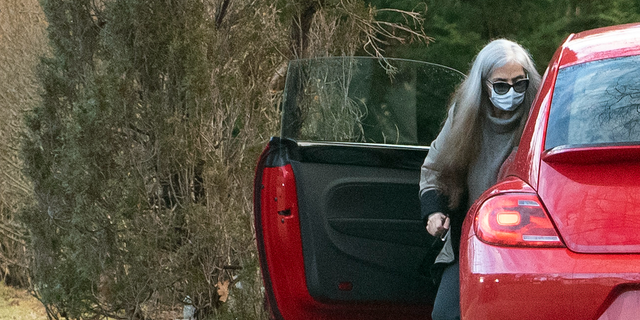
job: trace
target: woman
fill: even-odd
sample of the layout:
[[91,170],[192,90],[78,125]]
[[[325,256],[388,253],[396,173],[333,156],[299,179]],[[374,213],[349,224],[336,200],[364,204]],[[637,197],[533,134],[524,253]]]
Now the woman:
[[449,109],[448,116],[439,135],[432,143],[428,154],[421,168],[420,193],[423,220],[429,233],[442,239],[444,246],[437,256],[435,263],[444,267],[431,318],[436,319],[460,319],[458,252],[462,223],[469,207],[482,193],[496,182],[500,166],[518,143],[533,100],[540,83],[540,77],[530,56],[519,44],[500,38],[491,42],[482,49],[476,57],[467,78],[458,87]]

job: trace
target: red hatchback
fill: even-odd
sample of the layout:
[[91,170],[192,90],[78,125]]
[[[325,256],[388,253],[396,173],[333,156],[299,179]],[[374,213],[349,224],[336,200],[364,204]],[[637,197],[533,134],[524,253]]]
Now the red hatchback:
[[519,146],[503,166],[498,184],[483,194],[470,210],[464,224],[460,250],[461,304],[462,319],[640,319],[640,23],[592,30],[571,35],[557,51],[549,65]]

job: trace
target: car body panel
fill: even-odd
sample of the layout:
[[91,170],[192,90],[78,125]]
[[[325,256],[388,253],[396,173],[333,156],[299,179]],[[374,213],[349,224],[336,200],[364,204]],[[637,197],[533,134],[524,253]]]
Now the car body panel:
[[640,31],[640,25],[634,23],[585,31],[571,36],[563,46],[564,53],[560,62],[561,67],[566,67],[582,63],[594,61],[614,57],[621,57],[640,54],[640,40],[637,36]]
[[460,265],[462,314],[462,319],[597,319],[609,303],[609,295],[619,287],[636,286],[640,281],[640,255],[577,254],[565,248],[532,249],[528,248],[506,248],[485,244],[471,233],[463,240],[464,254],[467,259]]
[[542,162],[540,173],[545,178],[540,180],[538,191],[567,247],[574,252],[589,253],[640,253],[640,192],[640,161],[636,160],[632,162],[608,162],[596,164],[558,163]]

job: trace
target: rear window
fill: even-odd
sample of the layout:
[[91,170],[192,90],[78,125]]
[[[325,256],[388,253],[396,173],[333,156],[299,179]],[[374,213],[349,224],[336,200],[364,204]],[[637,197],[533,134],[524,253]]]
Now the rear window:
[[456,86],[464,78],[463,74],[453,69],[439,65],[416,61],[396,59],[387,59],[392,68],[385,68],[382,62],[374,58],[358,57],[336,57],[293,61],[289,64],[283,101],[282,136],[299,141],[314,141],[414,145],[429,145],[438,133],[446,112],[448,101]]
[[620,58],[603,60],[572,66],[559,71],[554,91],[547,130],[545,149],[549,149],[559,146],[584,146],[640,144],[640,55]]

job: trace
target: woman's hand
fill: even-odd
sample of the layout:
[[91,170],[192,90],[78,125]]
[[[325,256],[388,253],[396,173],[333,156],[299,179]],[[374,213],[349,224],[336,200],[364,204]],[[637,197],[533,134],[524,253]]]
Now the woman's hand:
[[429,215],[426,228],[429,233],[434,236],[442,237],[450,227],[450,218],[441,212],[436,212]]

